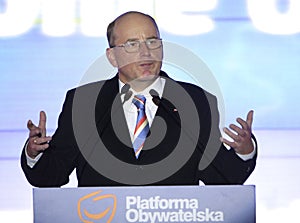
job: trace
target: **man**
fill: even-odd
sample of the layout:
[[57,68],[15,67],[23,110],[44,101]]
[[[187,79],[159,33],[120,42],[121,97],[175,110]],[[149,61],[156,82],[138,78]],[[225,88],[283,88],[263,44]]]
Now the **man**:
[[[28,120],[29,138],[22,152],[21,163],[24,172],[29,182],[34,186],[43,187],[61,186],[67,183],[71,172],[76,168],[78,186],[152,185],[195,185],[201,181],[207,184],[242,184],[249,176],[254,169],[256,161],[256,149],[253,140],[251,130],[253,115],[253,110],[248,113],[246,120],[238,118],[239,126],[233,124],[223,130],[232,140],[222,138],[218,129],[219,120],[215,97],[194,85],[172,80],[161,70],[163,54],[163,48],[158,28],[153,18],[147,15],[137,12],[129,12],[120,16],[108,26],[107,36],[110,47],[106,50],[107,57],[112,65],[118,68],[118,74],[112,79],[89,84],[69,91],[59,118],[58,127],[53,137],[46,136],[46,114],[41,111],[38,127]],[[138,100],[142,106],[137,109],[135,104]],[[228,145],[231,149],[226,149],[224,144]]]

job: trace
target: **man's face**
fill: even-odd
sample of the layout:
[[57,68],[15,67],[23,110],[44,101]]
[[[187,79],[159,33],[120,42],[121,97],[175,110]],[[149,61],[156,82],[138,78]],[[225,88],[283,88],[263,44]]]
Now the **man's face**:
[[[114,45],[117,46],[125,43],[129,41],[137,41],[141,42],[139,48],[137,52],[126,52],[125,47],[116,47],[107,49],[107,54],[111,62],[113,65],[118,67],[119,77],[122,82],[127,83],[134,81],[143,82],[148,82],[156,78],[159,74],[161,67],[162,63],[162,59],[163,53],[162,46],[156,49],[148,49],[145,42],[148,39],[155,38],[159,38],[159,33],[152,21],[149,18],[139,14],[129,14],[121,18],[116,22],[113,33],[114,37]],[[114,62],[111,61],[113,57]]]

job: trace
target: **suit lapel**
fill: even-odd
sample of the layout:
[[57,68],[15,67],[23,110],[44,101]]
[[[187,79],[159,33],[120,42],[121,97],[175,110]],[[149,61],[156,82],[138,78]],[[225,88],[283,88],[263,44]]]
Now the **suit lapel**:
[[132,163],[136,162],[128,129],[119,92],[118,77],[116,76],[110,80],[106,81],[101,90],[98,96],[96,107],[96,119],[100,124],[97,125],[98,132],[107,150],[111,152],[114,156],[123,161]]
[[[152,124],[150,130],[149,136],[146,141],[142,151],[139,157],[142,163],[152,163],[157,162],[161,160],[170,154],[176,146],[180,135],[180,118],[177,111],[175,107],[167,98],[171,98],[167,95],[172,92],[171,89],[172,88],[169,84],[169,81],[173,81],[167,78],[165,84],[163,96],[160,102]],[[163,97],[166,96],[166,98]]]

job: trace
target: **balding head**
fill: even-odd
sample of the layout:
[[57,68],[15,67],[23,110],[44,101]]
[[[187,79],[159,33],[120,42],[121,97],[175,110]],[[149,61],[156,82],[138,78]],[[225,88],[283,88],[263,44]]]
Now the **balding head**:
[[125,25],[127,25],[127,23],[130,23],[130,25],[137,25],[136,22],[139,22],[139,24],[145,22],[145,25],[150,24],[156,29],[157,35],[158,37],[159,35],[159,30],[155,20],[154,19],[154,18],[149,15],[140,12],[134,11],[130,11],[123,14],[118,17],[112,22],[108,25],[107,30],[107,38],[109,46],[110,47],[116,46],[115,45],[116,34],[115,30],[119,27]]

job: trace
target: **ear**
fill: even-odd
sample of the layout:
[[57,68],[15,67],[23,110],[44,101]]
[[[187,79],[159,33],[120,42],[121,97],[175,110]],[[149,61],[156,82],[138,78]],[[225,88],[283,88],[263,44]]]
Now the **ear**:
[[106,51],[106,55],[108,59],[112,66],[117,67],[118,67],[117,61],[116,59],[115,52],[113,48],[107,48]]

